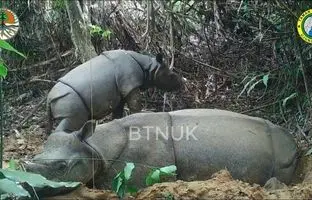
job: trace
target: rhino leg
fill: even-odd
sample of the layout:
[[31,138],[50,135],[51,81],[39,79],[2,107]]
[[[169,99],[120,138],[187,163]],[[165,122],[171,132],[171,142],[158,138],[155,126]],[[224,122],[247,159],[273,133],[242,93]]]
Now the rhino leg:
[[123,113],[124,109],[125,101],[121,100],[118,106],[113,110],[112,115],[112,119],[118,119],[123,117]]
[[142,109],[141,100],[140,89],[138,88],[136,88],[132,90],[126,97],[126,102],[129,108],[131,113],[136,113],[141,111]]
[[55,131],[63,131],[70,132],[79,130],[90,117],[90,113],[84,104],[79,95],[66,85],[61,85],[55,89],[51,95],[51,100],[49,100],[49,103],[52,115],[54,120],[61,120],[57,127]]
[[265,183],[264,188],[269,191],[275,190],[282,189],[286,188],[287,186],[276,178],[277,177],[273,177],[271,178]]
[[47,114],[47,125],[45,130],[47,135],[49,135],[51,133],[53,126],[53,118],[50,106],[50,102],[48,102],[46,106]]

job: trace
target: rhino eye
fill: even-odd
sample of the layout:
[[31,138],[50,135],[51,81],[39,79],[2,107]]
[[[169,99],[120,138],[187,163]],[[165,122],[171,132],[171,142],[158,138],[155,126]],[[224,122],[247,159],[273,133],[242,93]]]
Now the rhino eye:
[[57,163],[56,166],[57,170],[63,171],[64,170],[67,168],[67,163],[65,161],[61,161]]

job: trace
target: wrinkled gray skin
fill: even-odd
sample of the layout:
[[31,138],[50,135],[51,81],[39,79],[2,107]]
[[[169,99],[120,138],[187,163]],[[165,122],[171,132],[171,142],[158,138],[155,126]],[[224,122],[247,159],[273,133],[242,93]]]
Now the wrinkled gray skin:
[[168,91],[178,90],[182,85],[182,78],[163,64],[161,53],[154,57],[148,56],[131,51],[119,50],[105,51],[100,55],[75,68],[59,79],[57,84],[52,88],[48,95],[47,102],[47,108],[49,119],[47,130],[48,135],[51,131],[53,118],[61,120],[55,131],[63,131],[70,132],[79,130],[88,119],[100,119],[113,112],[113,118],[122,118],[124,104],[127,103],[131,113],[141,112],[141,102],[140,89],[145,89],[151,87],[156,87]]
[[[297,148],[292,136],[282,128],[262,119],[222,110],[212,109],[191,109],[170,112],[152,113],[137,113],[121,119],[117,119],[105,124],[98,125],[91,136],[93,123],[89,121],[78,131],[73,134],[62,132],[55,132],[49,136],[42,153],[35,156],[33,160],[26,163],[25,167],[29,171],[40,173],[50,179],[66,181],[80,181],[89,184],[94,174],[96,188],[109,188],[114,176],[126,166],[123,161],[134,162],[136,166],[133,176],[133,184],[144,187],[144,178],[149,171],[148,166],[162,167],[174,164],[177,168],[177,179],[188,180],[206,180],[214,173],[222,169],[228,169],[234,178],[253,183],[263,184],[273,176],[285,183],[291,182],[297,160]],[[170,127],[168,140],[158,131],[166,132],[166,127]],[[140,127],[140,140],[133,131],[137,131],[136,127]],[[189,133],[187,137],[185,127],[189,127]],[[181,126],[185,128],[181,133]],[[181,135],[184,136],[178,140]]]

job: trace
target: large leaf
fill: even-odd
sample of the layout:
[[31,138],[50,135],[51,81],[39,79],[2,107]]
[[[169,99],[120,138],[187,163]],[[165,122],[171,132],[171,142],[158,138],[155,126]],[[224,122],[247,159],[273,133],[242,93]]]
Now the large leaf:
[[158,169],[158,168],[152,170],[147,176],[145,180],[147,186],[153,185],[153,184],[161,182],[160,181],[161,176],[172,176],[176,175],[175,173],[177,169],[178,168],[174,165],[169,165],[171,166],[166,166]]
[[4,178],[6,179],[0,179],[0,190],[1,200],[4,199],[13,199],[13,196],[15,200],[16,199],[22,197],[30,197],[30,196],[29,192],[22,187],[22,186],[15,182],[11,180]]
[[267,87],[268,82],[269,78],[269,74],[267,74],[263,76],[262,80],[264,85]]
[[116,194],[120,189],[121,185],[122,185],[123,181],[122,177],[124,176],[124,172],[121,172],[117,174],[114,178],[112,182],[112,188],[114,192],[115,190]]
[[128,182],[131,178],[132,172],[135,166],[134,163],[126,163],[126,165],[123,170],[124,171],[119,172],[114,178],[112,182],[112,186],[113,192],[114,190],[121,199],[127,192],[134,193],[137,191],[136,188],[128,186]]
[[11,170],[7,169],[0,169],[0,173],[1,173],[8,179],[18,182],[26,182],[31,186],[40,188],[48,186],[54,188],[63,187],[77,187],[81,184],[78,182],[57,182],[48,180],[44,177],[38,174],[31,173],[27,172]]
[[124,173],[125,179],[127,182],[131,177],[132,172],[135,166],[134,167],[134,163],[126,163],[126,165],[124,169]]
[[147,186],[150,186],[156,183],[159,183],[160,181],[160,170],[158,169],[151,171],[147,176],[145,181]]
[[[60,193],[69,192],[76,188],[81,184],[78,182],[57,182],[48,180],[44,177],[40,175],[21,171],[18,171],[6,169],[0,169],[0,175],[1,180],[8,180],[19,185],[23,186],[23,188],[29,192],[31,196],[35,195],[41,197],[41,196],[45,196],[56,195]],[[7,190],[11,189],[10,188],[12,186],[8,186],[9,188],[4,188]]]
[[121,184],[121,185],[118,191],[117,190],[117,195],[122,199],[125,195],[126,191],[125,186],[126,188],[125,184]]
[[0,62],[0,78],[5,78],[7,76],[7,72],[8,72],[7,68],[4,63]]
[[26,56],[20,52],[18,51],[14,48],[7,42],[2,40],[0,40],[0,48],[5,49],[9,51],[15,52],[17,54],[25,58],[26,58]]
[[177,169],[178,168],[174,165],[169,165],[171,166],[166,166],[159,169],[163,174],[174,175],[175,175],[175,173]]

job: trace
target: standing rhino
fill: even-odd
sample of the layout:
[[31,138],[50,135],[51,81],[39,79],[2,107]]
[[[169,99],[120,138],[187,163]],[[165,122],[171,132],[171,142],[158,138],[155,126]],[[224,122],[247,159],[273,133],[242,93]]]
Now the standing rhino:
[[192,109],[169,112],[151,113],[138,113],[97,126],[93,133],[93,124],[90,120],[79,130],[70,135],[64,132],[54,132],[49,136],[42,153],[35,156],[33,160],[26,162],[25,167],[28,171],[39,173],[50,179],[62,181],[79,181],[87,183],[93,180],[98,188],[109,187],[115,175],[122,170],[126,162],[134,162],[136,167],[133,173],[133,184],[140,187],[144,187],[144,178],[150,170],[150,166],[161,167],[175,164],[177,167],[176,178],[188,181],[208,179],[214,173],[222,169],[228,169],[234,178],[243,180],[252,183],[264,184],[269,178],[274,177],[286,183],[291,181],[297,161],[297,148],[293,138],[288,132],[266,120],[227,111],[210,109]]
[[119,50],[105,51],[100,55],[75,68],[59,79],[57,84],[50,91],[47,98],[47,107],[49,122],[46,133],[50,133],[52,129],[52,120],[57,118],[61,120],[55,131],[63,131],[70,132],[79,130],[88,119],[99,119],[113,112],[113,118],[118,118],[122,117],[123,109],[126,102],[132,113],[141,111],[140,96],[140,89],[155,87],[168,91],[178,90],[182,85],[182,78],[164,65],[161,54],[157,54],[156,58],[131,51]]

